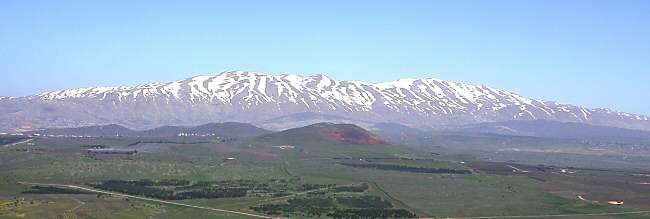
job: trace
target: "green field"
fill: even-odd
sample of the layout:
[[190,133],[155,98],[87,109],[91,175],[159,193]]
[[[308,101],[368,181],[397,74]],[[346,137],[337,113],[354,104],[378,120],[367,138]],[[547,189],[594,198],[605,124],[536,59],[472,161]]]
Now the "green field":
[[[194,198],[179,195],[169,199],[178,203],[279,217],[325,217],[362,214],[385,215],[409,212],[421,217],[453,217],[598,213],[643,210],[650,206],[648,189],[640,185],[620,183],[644,179],[632,176],[627,172],[591,171],[584,170],[568,177],[549,172],[514,173],[503,163],[490,164],[470,156],[460,155],[440,156],[404,147],[386,144],[359,145],[306,136],[304,132],[290,135],[252,139],[223,143],[211,142],[204,139],[133,144],[139,139],[105,139],[43,138],[35,139],[33,145],[17,145],[0,149],[0,218],[246,218],[248,216],[173,205],[116,196],[92,194],[29,194],[24,192],[34,188],[18,182],[51,183],[85,186],[89,188],[110,180],[122,180],[126,182],[154,182],[132,190],[120,190],[109,186],[102,189],[148,197],[160,197],[138,191],[164,191],[168,194],[182,194],[189,191],[202,192],[213,198]],[[103,145],[113,148],[139,150],[136,155],[89,155],[83,147],[90,145]],[[609,198],[626,200],[624,207],[609,207],[601,201]],[[244,192],[238,197],[218,197],[219,192],[234,190]],[[645,218],[649,214],[605,216],[597,218]],[[185,180],[187,184],[172,186],[155,182],[166,182],[170,180]],[[589,203],[575,198],[580,194],[601,202]],[[431,172],[431,170],[457,170],[453,173]],[[365,185],[364,190],[349,188],[360,185]],[[277,145],[290,145],[294,147],[282,149]],[[366,166],[350,166],[346,163]]]

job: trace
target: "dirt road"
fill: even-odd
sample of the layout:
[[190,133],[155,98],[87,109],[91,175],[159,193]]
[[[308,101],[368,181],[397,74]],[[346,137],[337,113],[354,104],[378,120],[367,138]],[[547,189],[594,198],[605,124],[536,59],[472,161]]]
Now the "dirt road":
[[47,186],[63,188],[68,188],[86,191],[103,194],[107,194],[109,195],[125,197],[142,200],[173,205],[181,206],[186,207],[206,210],[218,212],[237,214],[242,215],[259,218],[266,218],[271,219],[277,217],[272,217],[261,215],[243,212],[214,208],[193,205],[175,202],[168,201],[149,198],[130,195],[100,190],[73,185],[59,184],[40,183],[24,182],[18,182],[21,184],[37,186]]

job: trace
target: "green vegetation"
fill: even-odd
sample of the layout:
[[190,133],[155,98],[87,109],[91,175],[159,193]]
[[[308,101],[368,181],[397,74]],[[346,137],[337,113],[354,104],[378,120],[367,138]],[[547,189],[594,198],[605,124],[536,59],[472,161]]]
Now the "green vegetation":
[[374,208],[379,209],[388,208],[392,207],[392,204],[388,201],[387,201],[375,196],[361,196],[359,197],[338,197],[337,196],[336,201],[342,205],[351,208]]
[[460,170],[441,168],[432,168],[416,167],[400,165],[386,164],[370,163],[366,164],[358,163],[340,163],[341,165],[360,168],[369,168],[381,170],[388,170],[405,172],[422,173],[446,174],[471,174],[471,171],[467,170]]
[[327,217],[342,218],[414,218],[416,215],[404,209],[391,209],[392,204],[376,196],[367,196],[339,197],[333,198],[330,196],[312,196],[301,198],[293,198],[288,200],[284,203],[265,204],[251,207],[252,210],[271,215],[281,215],[287,217],[293,216],[316,217],[329,216]]
[[47,186],[33,186],[28,190],[21,192],[24,194],[94,194],[94,193],[83,191],[71,189],[62,188]]
[[271,215],[278,215],[289,216],[292,214],[308,217],[319,217],[325,214],[330,211],[335,209],[335,203],[331,198],[327,197],[326,198],[320,197],[311,197],[309,198],[295,198],[287,200],[287,203],[277,204],[264,204],[260,206],[255,206],[251,207],[252,210],[260,212]]
[[326,215],[337,219],[345,219],[368,218],[416,218],[416,215],[406,210],[402,209],[346,209],[342,210],[337,210],[334,212]]
[[366,183],[362,183],[358,185],[341,186],[335,187],[330,189],[330,191],[337,193],[342,192],[365,192],[369,188],[367,184]]
[[232,198],[239,197],[276,197],[289,195],[298,192],[321,189],[335,186],[336,185],[306,184],[295,185],[285,180],[256,181],[250,180],[205,181],[192,182],[185,180],[168,179],[159,181],[145,180],[135,180],[131,181],[123,180],[109,180],[94,184],[90,184],[95,188],[127,194],[167,200],[202,199]]
[[0,136],[0,145],[6,145],[11,144],[22,141],[29,139],[30,138],[19,136]]

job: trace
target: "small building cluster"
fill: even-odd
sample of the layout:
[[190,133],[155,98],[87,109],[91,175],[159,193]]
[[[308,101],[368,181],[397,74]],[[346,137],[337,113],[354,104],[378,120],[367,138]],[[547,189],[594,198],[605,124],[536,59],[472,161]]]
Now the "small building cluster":
[[198,133],[178,133],[177,136],[179,137],[183,137],[196,136],[201,137],[216,136],[216,134],[214,133],[196,134]]
[[290,149],[294,149],[295,147],[296,146],[286,145],[281,145],[277,146],[273,146],[271,147],[282,149],[280,150]]

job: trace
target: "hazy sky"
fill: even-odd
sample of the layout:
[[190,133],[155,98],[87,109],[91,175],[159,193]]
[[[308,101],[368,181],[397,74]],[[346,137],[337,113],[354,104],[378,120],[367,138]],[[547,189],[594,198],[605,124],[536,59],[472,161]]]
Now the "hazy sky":
[[595,107],[609,107],[625,111],[650,115],[650,1],[547,0],[539,1],[414,1],[311,1],[124,1],[50,1],[4,0],[0,2],[0,96],[21,96],[49,90],[93,86],[134,85],[152,82],[167,82],[201,74],[214,74],[228,70],[245,70],[272,73],[325,74],[340,80],[387,81],[405,77],[418,78],[429,77],[487,85],[512,91],[529,97]]

